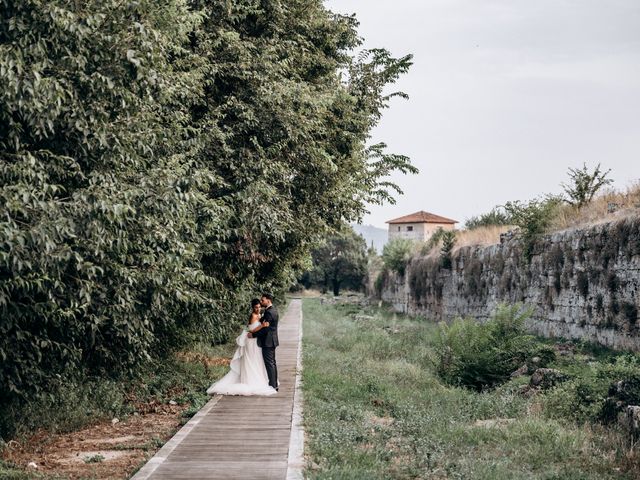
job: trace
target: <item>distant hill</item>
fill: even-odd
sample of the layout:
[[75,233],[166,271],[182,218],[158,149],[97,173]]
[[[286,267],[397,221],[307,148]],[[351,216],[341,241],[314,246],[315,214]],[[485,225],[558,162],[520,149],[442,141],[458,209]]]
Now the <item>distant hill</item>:
[[372,225],[366,225],[352,224],[353,229],[358,233],[363,236],[366,241],[368,247],[373,245],[378,254],[382,254],[382,250],[388,239],[388,231],[385,229],[379,228]]

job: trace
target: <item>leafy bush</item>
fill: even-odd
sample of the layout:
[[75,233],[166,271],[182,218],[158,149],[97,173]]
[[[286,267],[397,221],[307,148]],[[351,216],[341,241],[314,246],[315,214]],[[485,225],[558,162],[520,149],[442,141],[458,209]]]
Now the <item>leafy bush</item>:
[[536,356],[540,358],[539,366],[543,366],[553,359],[554,354],[552,349],[536,340],[534,336],[524,333],[524,322],[530,315],[530,311],[522,309],[518,306],[509,306],[503,305],[498,308],[493,317],[483,324],[473,319],[457,319],[451,325],[441,324],[439,332],[439,337],[435,345],[438,375],[447,383],[479,390],[490,389],[508,380],[511,373]]
[[621,355],[612,362],[596,362],[578,376],[548,392],[543,399],[546,414],[551,417],[560,418],[567,418],[579,423],[590,422],[597,422],[608,423],[615,422],[619,413],[628,405],[640,405],[640,360],[637,355]]
[[512,223],[520,228],[520,235],[523,241],[523,254],[525,258],[529,259],[533,253],[533,247],[535,242],[545,231],[549,225],[561,202],[561,198],[554,196],[548,196],[543,199],[537,199],[524,203],[519,201],[507,202],[504,207]]
[[487,213],[477,216],[473,216],[465,221],[465,228],[469,230],[489,226],[500,226],[513,224],[509,214],[505,212],[502,207],[495,207]]
[[598,191],[604,187],[613,183],[613,180],[606,177],[612,170],[602,171],[599,163],[591,173],[584,163],[582,168],[569,168],[568,174],[570,179],[568,183],[561,184],[567,196],[565,200],[568,203],[579,208],[590,202]]
[[382,257],[384,265],[388,270],[396,272],[401,276],[404,276],[405,271],[411,256],[414,244],[411,240],[399,238],[397,238],[388,242],[383,249]]

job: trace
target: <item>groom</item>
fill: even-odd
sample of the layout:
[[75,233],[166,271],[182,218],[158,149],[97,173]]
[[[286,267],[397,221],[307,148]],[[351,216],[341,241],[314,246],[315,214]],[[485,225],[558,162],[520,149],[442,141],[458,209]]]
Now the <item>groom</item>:
[[278,313],[273,303],[273,296],[268,293],[263,293],[260,301],[261,305],[265,310],[261,322],[269,322],[269,327],[261,329],[253,334],[248,334],[257,338],[257,345],[262,348],[262,353],[269,381],[269,385],[277,391],[278,387],[277,370],[275,352],[276,348],[279,344],[278,339]]

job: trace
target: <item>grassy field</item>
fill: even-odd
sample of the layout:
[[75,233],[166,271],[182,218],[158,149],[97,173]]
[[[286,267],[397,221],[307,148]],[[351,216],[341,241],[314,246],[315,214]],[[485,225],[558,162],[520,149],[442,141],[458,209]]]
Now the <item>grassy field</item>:
[[[303,380],[305,400],[304,422],[307,434],[308,479],[387,479],[391,478],[466,479],[532,479],[593,480],[638,478],[638,460],[626,436],[612,428],[589,424],[578,425],[570,420],[553,418],[545,411],[543,395],[527,398],[518,392],[519,386],[528,381],[527,377],[516,379],[490,392],[481,393],[444,385],[434,372],[432,345],[437,332],[437,325],[372,309],[365,311],[351,305],[333,306],[320,305],[319,299],[304,299],[304,361]],[[356,312],[373,317],[355,319]]]

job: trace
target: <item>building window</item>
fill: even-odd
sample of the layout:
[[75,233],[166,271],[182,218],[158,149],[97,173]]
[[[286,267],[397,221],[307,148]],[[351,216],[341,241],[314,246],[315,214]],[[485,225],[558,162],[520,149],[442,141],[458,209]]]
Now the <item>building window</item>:
[[407,231],[413,231],[413,226],[408,226],[407,229]]
[[400,230],[401,232],[401,227],[400,226],[397,227],[399,232]]

